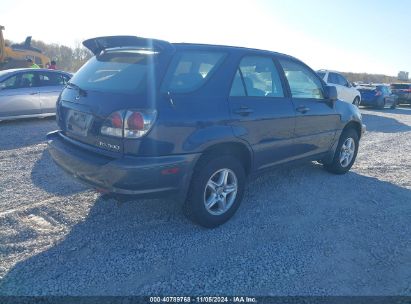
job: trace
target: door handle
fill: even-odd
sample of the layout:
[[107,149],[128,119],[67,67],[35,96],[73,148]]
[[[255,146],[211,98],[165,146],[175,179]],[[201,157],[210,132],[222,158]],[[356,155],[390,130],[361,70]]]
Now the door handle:
[[241,106],[241,107],[235,110],[234,109],[234,113],[244,116],[248,115],[254,112],[253,111],[253,110],[248,107],[244,106]]
[[310,108],[307,107],[303,105],[304,106],[300,106],[296,108],[296,112],[297,111],[304,114],[309,111],[310,111]]
[[36,95],[40,93],[38,92],[34,92],[30,93],[30,95]]

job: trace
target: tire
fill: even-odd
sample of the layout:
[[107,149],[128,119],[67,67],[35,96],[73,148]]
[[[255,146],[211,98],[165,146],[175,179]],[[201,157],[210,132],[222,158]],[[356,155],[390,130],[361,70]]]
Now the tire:
[[[211,154],[203,157],[196,166],[184,206],[184,212],[187,217],[195,223],[207,228],[213,228],[223,224],[231,218],[237,210],[243,198],[246,177],[244,168],[239,160],[235,157],[228,155],[221,155]],[[225,173],[228,176],[225,184],[220,182]],[[206,201],[209,201],[209,208],[206,207]],[[233,191],[234,185],[236,185],[236,189]]]
[[358,107],[360,106],[360,99],[357,95],[357,98],[356,96],[353,102],[354,105]]
[[[339,142],[334,155],[332,162],[328,164],[324,164],[325,169],[330,172],[336,174],[344,174],[350,170],[352,166],[355,161],[358,151],[359,143],[359,139],[358,134],[353,128],[349,128],[342,133],[340,137]],[[351,139],[354,144],[353,150],[352,148],[347,149],[349,145],[346,145],[350,142],[352,142],[348,140]],[[343,156],[348,156],[350,153],[350,156],[343,161],[342,160]],[[343,152],[348,153],[348,154],[342,155]]]
[[378,109],[384,109],[386,105],[386,102],[385,97],[380,105],[378,105]]
[[398,101],[395,100],[392,105],[391,108],[391,109],[395,109],[398,105]]

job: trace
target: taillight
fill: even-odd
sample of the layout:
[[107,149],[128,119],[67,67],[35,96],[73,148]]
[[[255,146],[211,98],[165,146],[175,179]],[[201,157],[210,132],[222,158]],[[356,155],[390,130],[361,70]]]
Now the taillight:
[[113,113],[104,121],[104,122],[101,128],[101,134],[110,136],[119,137],[123,137],[123,126],[124,124],[123,119],[124,115],[124,111],[118,111]]
[[110,117],[110,120],[113,127],[116,128],[122,128],[123,124],[123,122],[122,113],[118,112],[114,112]]
[[382,91],[377,90],[375,96],[381,96],[382,95]]
[[112,113],[104,122],[101,128],[101,134],[111,136],[117,137],[132,138],[138,138],[143,136],[150,130],[154,123],[157,114],[155,110],[150,111],[142,110],[124,110]]
[[156,118],[156,111],[138,111],[128,110],[125,117],[124,128],[124,138],[138,138],[144,136],[151,128]]

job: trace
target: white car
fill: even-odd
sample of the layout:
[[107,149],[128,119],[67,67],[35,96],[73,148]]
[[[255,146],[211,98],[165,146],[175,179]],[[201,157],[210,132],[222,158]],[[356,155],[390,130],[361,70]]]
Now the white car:
[[356,104],[354,105],[359,106],[361,101],[361,95],[359,91],[354,87],[351,84],[344,76],[339,73],[335,71],[325,70],[320,70],[316,72],[328,85],[335,86],[337,91],[337,95],[339,99],[349,103]]

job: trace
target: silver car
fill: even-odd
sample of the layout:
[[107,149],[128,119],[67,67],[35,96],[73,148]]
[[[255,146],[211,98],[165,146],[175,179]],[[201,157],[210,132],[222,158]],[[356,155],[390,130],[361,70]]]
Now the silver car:
[[39,117],[43,117],[55,115],[56,107],[56,102],[59,95],[63,88],[70,79],[72,75],[66,72],[43,69],[33,69],[28,68],[24,69],[17,69],[0,71],[0,120],[7,120],[20,118]]

